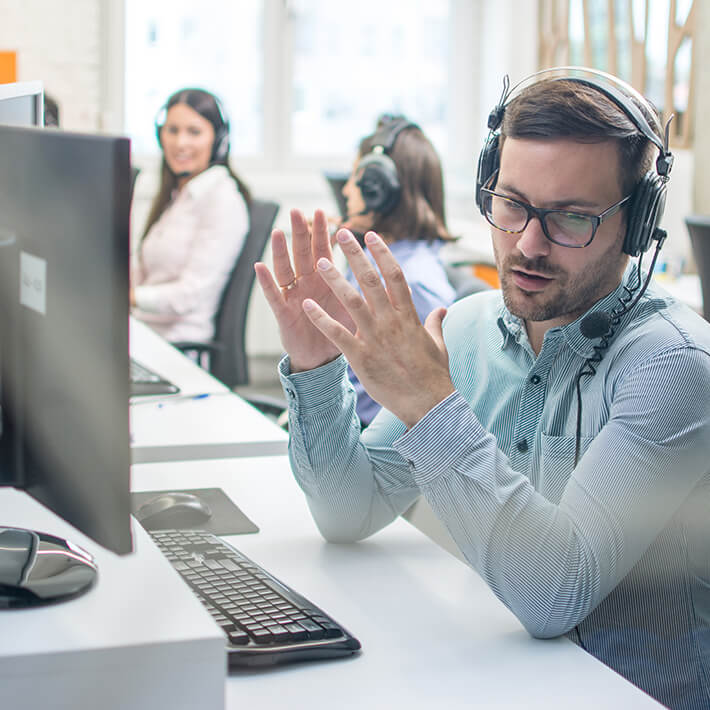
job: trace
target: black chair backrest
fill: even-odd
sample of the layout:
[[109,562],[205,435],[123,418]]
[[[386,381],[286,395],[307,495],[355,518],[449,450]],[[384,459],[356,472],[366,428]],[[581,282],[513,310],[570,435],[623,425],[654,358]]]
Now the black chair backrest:
[[703,303],[703,314],[705,319],[710,321],[710,215],[691,215],[686,217],[685,222],[689,232],[693,253],[701,283]]
[[131,179],[129,189],[129,205],[132,204],[136,181],[138,176],[140,172],[140,168],[133,166],[131,168]]
[[345,198],[341,192],[349,177],[349,173],[345,172],[325,171],[323,174],[330,188],[342,219],[347,219],[347,203]]
[[248,306],[251,292],[255,278],[254,263],[261,259],[270,235],[273,224],[280,206],[274,202],[252,199],[249,209],[250,227],[240,254],[222,295],[216,318],[216,327],[215,340],[218,347],[210,359],[210,372],[229,387],[248,384],[249,378],[245,339]]

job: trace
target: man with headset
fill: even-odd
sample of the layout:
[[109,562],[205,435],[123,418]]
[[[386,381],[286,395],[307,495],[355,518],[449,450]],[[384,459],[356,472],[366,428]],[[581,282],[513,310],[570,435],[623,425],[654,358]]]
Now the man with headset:
[[[293,469],[323,536],[332,541],[360,540],[388,524],[423,495],[469,562],[532,635],[543,638],[565,635],[670,708],[697,709],[710,707],[710,325],[654,286],[642,271],[640,257],[655,242],[657,254],[666,234],[659,228],[672,156],[652,108],[627,85],[605,74],[567,69],[536,74],[505,93],[489,118],[490,133],[479,159],[477,203],[490,225],[502,290],[481,292],[431,314],[423,327],[415,316],[401,271],[377,234],[364,238],[384,277],[386,289],[349,231],[336,234],[365,295],[361,297],[333,266],[323,213],[317,212],[310,232],[301,213],[293,212],[293,264],[281,234],[273,240],[274,279],[264,265],[257,265],[258,278],[278,321],[287,356],[279,368],[290,405],[290,453]],[[362,436],[354,414],[354,398],[345,378],[346,358],[382,411]]]

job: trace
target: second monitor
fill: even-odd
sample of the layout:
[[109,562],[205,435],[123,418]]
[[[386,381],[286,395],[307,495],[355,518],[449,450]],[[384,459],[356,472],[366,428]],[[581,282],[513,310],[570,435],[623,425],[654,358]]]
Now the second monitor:
[[131,551],[129,475],[130,459],[128,398],[128,298],[130,142],[124,138],[0,126],[0,147],[3,157],[0,179],[0,406],[0,484],[21,488],[101,545],[120,554]]

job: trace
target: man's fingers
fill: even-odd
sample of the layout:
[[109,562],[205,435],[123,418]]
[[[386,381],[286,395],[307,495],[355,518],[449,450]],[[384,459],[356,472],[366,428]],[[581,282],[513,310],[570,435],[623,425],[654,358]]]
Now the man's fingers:
[[364,333],[371,333],[375,325],[372,312],[361,295],[347,280],[329,260],[321,257],[316,264],[318,272],[338,300],[349,314],[358,329]]
[[269,305],[277,318],[284,309],[285,305],[281,290],[268,268],[263,262],[258,262],[253,265],[260,286]]
[[357,280],[367,301],[374,310],[380,311],[391,306],[387,293],[377,270],[358,243],[353,234],[348,229],[342,229],[337,232],[336,237],[341,249],[345,255],[353,274]]
[[424,326],[441,351],[445,349],[445,344],[443,336],[443,320],[447,313],[447,309],[443,307],[439,307],[430,312],[425,321]]
[[356,337],[351,334],[349,330],[332,318],[312,299],[304,299],[302,306],[304,312],[316,328],[342,352],[347,359],[351,359],[353,353],[357,343]]
[[312,265],[320,258],[324,258],[333,260],[328,220],[323,210],[315,210],[312,225]]
[[292,248],[295,276],[307,275],[313,272],[314,268],[314,261],[311,237],[311,229],[303,213],[296,209],[292,209],[290,214],[292,233]]
[[389,300],[395,309],[409,318],[409,320],[419,322],[418,316],[412,300],[411,293],[402,269],[382,239],[375,232],[368,232],[364,238],[365,242],[373,257],[385,282]]
[[271,242],[271,246],[274,274],[279,285],[285,285],[294,281],[295,275],[289,255],[285,235],[282,230],[277,229],[272,231]]

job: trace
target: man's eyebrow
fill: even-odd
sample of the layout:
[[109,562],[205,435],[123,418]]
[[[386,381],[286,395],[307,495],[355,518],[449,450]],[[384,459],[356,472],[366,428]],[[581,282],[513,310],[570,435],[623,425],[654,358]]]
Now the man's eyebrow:
[[[596,210],[604,208],[598,202],[578,197],[573,197],[560,200],[550,201],[545,204],[545,208],[550,209],[562,209],[576,207]],[[519,199],[529,204],[529,200],[526,195],[520,192],[513,186],[506,183],[498,183],[496,186],[496,191],[501,190],[505,191],[509,196]]]

